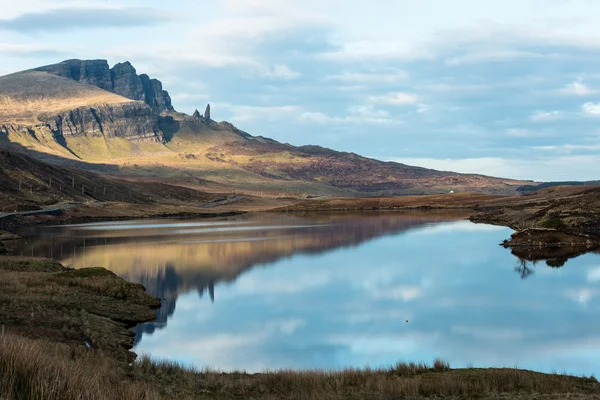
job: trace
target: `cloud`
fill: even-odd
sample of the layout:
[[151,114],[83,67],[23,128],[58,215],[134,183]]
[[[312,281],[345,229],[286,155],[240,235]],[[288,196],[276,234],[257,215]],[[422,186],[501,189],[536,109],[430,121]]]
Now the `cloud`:
[[591,268],[588,270],[587,277],[587,281],[590,282],[597,283],[595,282],[600,282],[600,266],[596,266],[596,267]]
[[541,122],[554,121],[560,119],[564,116],[563,112],[555,110],[553,111],[537,111],[533,113],[530,117],[531,120],[535,122]]
[[409,75],[404,71],[398,71],[391,73],[371,73],[349,72],[345,72],[341,74],[328,75],[325,79],[328,80],[335,81],[358,84],[388,84],[407,81]]
[[514,137],[528,137],[532,136],[532,132],[531,131],[527,129],[517,128],[511,128],[506,130],[506,134],[509,136]]
[[554,145],[538,146],[534,146],[533,149],[537,151],[547,151],[561,153],[572,153],[576,151],[596,151],[600,150],[600,144],[577,145],[567,144],[562,145]]
[[293,80],[298,78],[302,76],[302,74],[298,72],[293,70],[285,64],[274,64],[263,72],[263,75],[269,78],[274,79]]
[[329,116],[320,112],[304,112],[299,115],[298,121],[303,123],[322,124],[392,124],[400,124],[402,121],[391,116],[388,111],[376,109],[371,105],[364,106],[349,107],[345,116]]
[[588,155],[576,155],[544,157],[540,156],[534,157],[530,156],[521,158],[484,157],[476,158],[457,158],[451,159],[382,157],[379,159],[444,171],[452,171],[464,173],[474,173],[507,178],[544,181],[596,180],[600,178],[597,168],[600,163],[600,156],[593,154]]
[[75,53],[77,50],[81,50],[81,48],[74,46],[67,46],[43,44],[26,44],[0,43],[0,54],[7,56],[18,57],[60,57]]
[[597,291],[587,288],[580,288],[582,289],[567,290],[565,294],[570,299],[581,304],[581,305],[586,306],[588,302],[598,295]]
[[396,300],[411,301],[420,298],[423,294],[422,289],[417,286],[399,286],[397,287],[381,289],[375,289],[372,294],[374,298],[379,299],[389,299]]
[[458,66],[471,63],[488,62],[503,62],[516,59],[529,58],[557,57],[557,55],[550,55],[537,53],[529,51],[511,50],[504,51],[492,51],[474,52],[463,55],[450,58],[445,60],[445,64],[449,66]]
[[563,88],[559,90],[559,93],[566,95],[579,96],[587,96],[598,93],[600,91],[591,89],[590,87],[583,83],[578,81],[579,82],[573,82],[567,85]]
[[596,117],[600,116],[600,103],[596,103],[588,102],[582,105],[582,110],[585,115],[593,116]]
[[267,121],[266,120],[270,121],[289,118],[290,115],[298,114],[301,108],[295,105],[271,106],[246,106],[240,105],[214,104],[217,106],[225,108],[230,110],[232,114],[232,120],[236,122]]
[[24,13],[10,19],[0,20],[0,30],[6,30],[24,33],[35,32],[52,32],[79,29],[110,28],[124,28],[144,26],[153,26],[170,21],[173,19],[168,12],[143,7],[137,8],[132,7],[124,8],[59,8],[38,12]]
[[417,96],[413,94],[402,92],[398,92],[394,93],[390,93],[383,95],[377,95],[368,97],[367,101],[375,104],[388,105],[412,105],[416,104],[420,101]]
[[325,60],[340,62],[359,61],[369,60],[374,61],[415,60],[433,58],[433,55],[422,47],[398,40],[392,42],[365,40],[359,41],[350,41],[337,44],[337,49],[321,53],[319,57]]

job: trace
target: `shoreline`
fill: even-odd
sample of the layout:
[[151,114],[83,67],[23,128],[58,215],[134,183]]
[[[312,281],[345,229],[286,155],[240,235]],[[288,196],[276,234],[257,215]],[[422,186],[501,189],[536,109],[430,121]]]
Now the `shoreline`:
[[253,213],[333,213],[355,211],[369,212],[374,211],[436,211],[463,213],[465,218],[475,223],[483,223],[507,227],[516,232],[502,244],[508,248],[530,247],[537,248],[570,247],[580,250],[585,249],[592,251],[600,248],[600,187],[567,187],[543,189],[529,194],[516,196],[499,196],[476,193],[467,193],[381,198],[336,198],[308,200],[263,204],[259,198],[243,198],[240,203],[230,203],[211,208],[209,213],[197,205],[183,204],[178,206],[154,205],[143,206],[126,203],[81,204],[58,210],[51,215],[11,216],[13,222],[9,227],[53,224],[57,225],[139,219],[166,218],[218,218]]
[[133,346],[133,334],[129,329],[140,323],[154,320],[161,303],[159,299],[150,296],[142,285],[128,282],[104,268],[88,268],[76,270],[70,269],[53,260],[15,256],[1,256],[0,261],[0,284],[3,288],[0,294],[0,325],[4,327],[7,333],[17,334],[35,339],[43,339],[70,345],[85,345],[109,354],[116,359],[132,361],[136,355],[130,351]]

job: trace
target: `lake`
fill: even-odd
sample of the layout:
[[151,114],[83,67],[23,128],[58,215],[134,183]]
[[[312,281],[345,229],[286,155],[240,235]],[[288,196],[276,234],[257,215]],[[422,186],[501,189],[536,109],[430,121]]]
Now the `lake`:
[[333,369],[388,366],[400,360],[431,362],[436,356],[448,361],[452,367],[516,367],[540,371],[590,375],[600,371],[600,257],[596,254],[582,255],[554,268],[543,262],[532,263],[519,259],[498,244],[513,232],[507,228],[469,223],[462,215],[431,212],[376,212],[347,214],[261,214],[202,220],[151,220],[27,228],[17,232],[25,238],[14,244],[17,254],[51,257],[74,268],[102,266],[131,281],[142,283],[152,294],[164,300],[156,321],[138,326],[134,351],[199,367],[255,372],[267,369]]

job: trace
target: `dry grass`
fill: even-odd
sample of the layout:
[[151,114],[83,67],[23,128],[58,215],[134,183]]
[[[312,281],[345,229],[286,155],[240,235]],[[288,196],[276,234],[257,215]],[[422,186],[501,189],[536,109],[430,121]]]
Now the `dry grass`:
[[153,361],[146,357],[141,357],[134,366],[133,373],[136,379],[146,382],[164,398],[230,399],[234,398],[277,399],[387,399],[410,398],[533,398],[564,398],[570,396],[581,396],[585,398],[600,398],[599,393],[600,386],[594,378],[580,378],[561,375],[552,375],[514,369],[473,369],[451,370],[446,362],[436,359],[432,365],[421,363],[400,363],[388,369],[347,370],[334,372],[314,371],[297,372],[293,371],[268,372],[259,374],[231,373],[226,374],[215,371],[190,371],[177,364]]
[[33,340],[13,335],[0,335],[0,398],[9,400],[40,399],[56,400],[155,399],[372,399],[463,398],[512,399],[539,398],[549,399],[570,398],[599,398],[600,384],[593,378],[580,378],[561,375],[549,375],[513,369],[477,369],[451,370],[447,363],[437,359],[433,364],[400,363],[388,369],[367,370],[348,370],[336,372],[310,371],[299,372],[289,371],[267,372],[259,374],[223,373],[208,370],[198,371],[187,369],[178,364],[142,357],[132,365],[121,364],[98,352],[40,340]]
[[111,399],[134,400],[145,400],[158,399],[158,396],[152,394],[144,384],[127,381],[119,366],[115,365],[113,361],[94,352],[80,348],[43,341],[37,341],[9,334],[0,336],[0,398],[8,400],[31,400],[35,399],[52,400],[107,400]]
[[80,107],[101,104],[114,104],[133,101],[91,85],[84,84],[45,72],[35,71],[27,71],[0,77],[0,117],[4,122],[23,123],[29,123],[36,122],[37,116],[40,112],[56,112],[74,109]]
[[122,360],[132,360],[135,356],[127,350],[133,345],[133,335],[127,328],[137,323],[151,320],[155,318],[154,308],[159,307],[160,301],[146,294],[141,285],[126,282],[112,273],[100,268],[67,271],[58,263],[40,259],[5,258],[0,258],[0,325],[4,325],[10,333],[16,333],[32,338],[44,338],[84,348],[84,339],[100,350]]

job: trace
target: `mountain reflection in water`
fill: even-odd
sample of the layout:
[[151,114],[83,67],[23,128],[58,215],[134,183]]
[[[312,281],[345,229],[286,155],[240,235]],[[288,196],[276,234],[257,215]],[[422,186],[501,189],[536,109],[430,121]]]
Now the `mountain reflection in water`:
[[[513,254],[497,244],[510,235],[510,229],[471,224],[460,214],[433,212],[368,212],[364,213],[280,214],[260,214],[199,221],[171,220],[116,222],[30,229],[19,232],[25,238],[13,245],[18,254],[52,257],[73,268],[103,266],[126,279],[143,284],[149,292],[163,300],[156,321],[136,326],[136,351],[150,351],[151,355],[220,368],[242,368],[253,372],[264,368],[329,368],[389,364],[399,359],[425,361],[440,356],[450,361],[499,366],[514,366],[518,359],[508,357],[528,357],[527,343],[536,352],[536,363],[519,366],[544,370],[555,366],[539,346],[554,347],[559,341],[594,340],[586,332],[600,324],[590,325],[596,290],[576,282],[575,277],[559,281],[557,276],[547,275],[553,268],[534,266],[542,257],[538,254]],[[556,339],[540,332],[551,332],[549,316],[540,310],[534,296],[560,295],[554,306],[567,312],[572,325],[563,325]],[[561,369],[587,373],[593,362],[578,360]],[[571,255],[553,254],[547,266],[561,266]],[[528,287],[519,287],[519,277],[529,277],[534,270],[539,277]]]
[[394,234],[424,225],[463,219],[465,214],[453,212],[368,212],[359,213],[256,215],[199,221],[167,220],[117,221],[60,226],[40,231],[28,229],[18,232],[26,238],[16,246],[17,253],[55,258],[68,267],[77,268],[100,266],[110,270],[127,280],[140,283],[154,296],[161,298],[162,302],[156,321],[136,326],[135,345],[141,340],[144,333],[151,333],[166,326],[168,318],[174,313],[178,296],[195,290],[201,298],[207,291],[213,302],[215,297],[215,284],[222,282],[233,282],[240,274],[256,265],[265,265],[298,253],[317,254],[341,247],[354,246],[379,236]]

